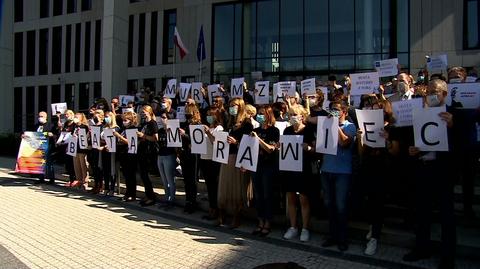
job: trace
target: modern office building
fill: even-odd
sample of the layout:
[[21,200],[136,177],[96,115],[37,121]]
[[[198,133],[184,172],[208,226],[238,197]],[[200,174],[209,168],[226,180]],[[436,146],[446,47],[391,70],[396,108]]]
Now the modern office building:
[[[176,77],[179,81],[228,82],[233,77],[244,77],[249,81],[259,76],[271,81],[296,80],[311,77],[323,79],[330,74],[343,74],[373,70],[373,60],[399,58],[401,66],[414,73],[425,66],[425,55],[447,54],[449,65],[459,65],[471,68],[480,65],[479,18],[480,0],[267,0],[233,1],[205,0],[0,0],[1,11],[0,44],[0,81],[1,97],[0,132],[23,131],[34,123],[36,113],[41,110],[50,111],[49,103],[65,102],[74,110],[85,110],[99,96],[110,98],[118,94],[133,93],[144,86],[157,90],[162,89],[169,78]],[[189,53],[182,61],[174,49],[173,35],[176,26]],[[197,45],[202,25],[205,39],[206,59],[200,63],[197,59]]]

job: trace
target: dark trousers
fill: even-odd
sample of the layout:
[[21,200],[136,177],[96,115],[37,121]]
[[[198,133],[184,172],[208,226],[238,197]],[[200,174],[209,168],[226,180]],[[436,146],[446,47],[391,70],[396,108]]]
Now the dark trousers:
[[115,173],[112,173],[112,168],[115,169],[115,158],[113,157],[115,153],[105,152],[107,151],[102,151],[102,175],[104,183],[104,189],[107,191],[114,191],[115,189],[115,184],[116,178],[114,177]]
[[209,202],[209,207],[212,209],[218,209],[217,201],[218,195],[218,179],[220,168],[220,163],[209,160],[202,160],[202,158],[199,162],[200,164],[200,168],[202,172],[206,184]]
[[73,157],[69,155],[65,154],[65,167],[67,172],[69,176],[69,181],[71,182],[75,181],[75,174],[73,162]]
[[474,184],[475,174],[477,166],[477,157],[473,151],[464,150],[466,151],[459,152],[455,154],[455,168],[456,166],[455,176],[461,179],[462,185],[462,192],[463,196],[464,210],[468,211],[472,211],[474,192]]
[[186,203],[196,204],[197,190],[196,180],[198,175],[197,170],[197,166],[196,161],[199,155],[195,154],[192,154],[188,152],[182,152],[180,155],[180,162],[181,164],[184,183],[186,196]]
[[277,166],[275,163],[263,163],[259,162],[257,166],[257,172],[253,173],[252,177],[254,194],[258,218],[267,221],[271,221],[273,218],[273,207],[272,203],[273,199],[273,181],[276,174]]
[[123,153],[118,155],[120,155],[120,161],[122,172],[125,178],[126,186],[126,191],[125,196],[130,197],[136,197],[136,179],[137,159],[137,155],[135,154]]
[[440,213],[440,222],[442,231],[441,238],[441,255],[442,259],[449,259],[453,260],[455,256],[456,234],[456,228],[454,212],[453,191],[453,181],[450,173],[445,170],[449,167],[447,163],[438,161],[418,161],[415,166],[416,183],[415,194],[415,204],[416,210],[415,215],[417,224],[416,237],[416,247],[421,250],[427,249],[431,247],[430,237],[432,218],[432,206],[434,201],[438,202]]
[[[87,157],[88,159],[89,165],[91,166],[91,170],[93,174],[94,178],[94,186],[98,188],[102,185],[103,179],[103,171],[99,164],[100,160],[101,153],[100,151],[96,149],[92,149]],[[103,167],[103,160],[102,162],[101,161]]]
[[[47,152],[46,156],[45,157],[45,163],[44,174],[40,174],[38,178],[42,181],[46,178],[50,180],[50,182],[53,182],[55,179],[55,174],[53,164],[53,148],[50,148]],[[72,160],[73,162],[73,157]]]
[[372,227],[372,238],[379,239],[380,237],[384,219],[384,207],[388,181],[389,181],[388,170],[388,165],[384,160],[386,156],[376,157],[369,156],[362,165],[362,170],[361,174],[363,183],[365,186],[365,193],[367,196],[367,204],[368,220]]
[[149,171],[153,160],[156,160],[156,154],[150,154],[142,153],[138,155],[138,159],[140,174],[140,176],[142,180],[145,191],[145,197],[152,200],[155,200],[155,194],[153,189],[153,185],[149,176]]

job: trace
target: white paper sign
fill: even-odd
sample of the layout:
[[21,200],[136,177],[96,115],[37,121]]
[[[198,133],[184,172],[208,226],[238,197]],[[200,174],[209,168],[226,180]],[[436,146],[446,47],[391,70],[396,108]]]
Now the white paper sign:
[[412,126],[413,124],[413,110],[418,108],[422,108],[423,106],[423,99],[421,98],[413,98],[415,99],[406,100],[402,101],[392,102],[392,108],[395,120],[395,126],[399,127],[406,126]]
[[329,102],[328,97],[328,91],[327,87],[320,87],[321,92],[323,93],[324,97],[323,109],[325,109],[325,110],[329,109],[330,100]]
[[137,129],[133,128],[129,129],[127,129],[125,130],[126,138],[128,141],[128,153],[131,154],[135,154],[137,153],[138,143]]
[[98,149],[99,147],[100,149],[101,130],[101,127],[99,126],[90,126],[91,134],[91,138],[92,148]]
[[364,73],[350,74],[351,84],[351,95],[356,95],[371,94],[376,92],[379,87],[379,77],[378,72],[371,72],[369,73]]
[[67,103],[54,103],[50,105],[52,106],[51,107],[52,115],[60,114],[64,114],[66,112],[67,108]]
[[244,134],[242,138],[240,143],[239,148],[236,159],[236,163],[235,166],[239,168],[243,168],[250,171],[256,172],[257,168],[258,161],[259,147],[259,140],[255,137],[248,135]]
[[439,113],[446,111],[446,106],[440,107],[433,107],[427,108],[417,109],[413,111],[413,122],[415,146],[422,151],[448,151],[448,143],[447,126],[445,121],[440,118]]
[[78,141],[80,149],[87,149],[88,147],[88,142],[86,130],[82,128],[79,128],[78,131]]
[[179,90],[180,100],[181,102],[185,102],[187,99],[190,93],[191,87],[192,89],[192,84],[188,83],[180,83],[179,88],[180,88]]
[[67,142],[70,138],[72,136],[70,132],[61,132],[61,133],[56,143],[57,144],[63,144],[67,143]]
[[316,78],[310,78],[312,79],[308,79],[301,81],[301,95],[303,96],[304,94],[309,95],[314,95],[316,94],[315,79]]
[[236,78],[231,80],[231,98],[240,97],[240,98],[243,97],[243,87],[244,79],[243,77],[241,78]]
[[229,148],[230,146],[227,141],[228,133],[228,132],[219,131],[219,132],[214,132],[215,140],[213,144],[213,151],[212,160],[219,163],[228,164],[229,152]]
[[167,83],[164,94],[165,97],[174,98],[175,98],[176,94],[177,80],[175,79],[169,79]]
[[339,124],[338,117],[332,117],[318,116],[317,119],[317,129],[316,148],[316,152],[321,153],[333,155],[337,155],[338,143]]
[[279,82],[278,85],[278,90],[281,94],[286,95],[290,97],[295,97],[296,89],[296,82],[294,81],[285,81],[283,82]]
[[441,55],[435,56],[429,56],[431,57],[427,58],[427,69],[429,72],[436,71],[446,71],[448,66],[447,55],[445,54]]
[[75,157],[77,153],[77,149],[78,137],[76,136],[72,136],[68,139],[67,144],[67,149],[66,154],[71,156],[74,157]]
[[446,105],[458,108],[471,109],[476,109],[480,107],[480,83],[456,83],[454,84],[448,84],[448,94],[446,100]]
[[192,91],[191,89],[192,96],[196,103],[199,104],[203,103],[204,99],[203,93],[202,92],[202,88],[203,84],[200,82],[196,82],[192,83]]
[[269,102],[269,81],[259,81],[255,83],[255,104],[259,105],[268,104]]
[[281,135],[279,143],[280,143],[279,164],[279,170],[284,171],[294,171],[301,172],[303,169],[303,135]]
[[280,135],[283,135],[285,129],[289,126],[290,126],[290,123],[287,121],[276,121],[274,125],[278,130],[279,128]]
[[478,78],[474,76],[467,76],[465,82],[470,83],[472,83],[476,82]]
[[129,102],[131,101],[133,102],[135,98],[134,96],[126,95],[119,95],[119,100],[120,106],[122,106],[126,107]]
[[383,109],[369,110],[361,110],[355,109],[358,121],[359,127],[362,132],[362,143],[374,148],[385,148],[385,139],[379,135],[383,129],[384,125],[384,116]]
[[210,106],[212,103],[213,105],[213,101],[214,97],[219,96],[221,96],[221,93],[219,89],[220,85],[218,84],[214,84],[212,85],[208,85],[207,92],[208,90],[208,98]]
[[116,152],[116,147],[117,143],[116,142],[116,138],[113,133],[113,130],[109,128],[105,128],[103,131],[104,141],[105,139],[106,146],[109,152]]
[[185,114],[185,106],[181,106],[177,107],[176,111],[176,115],[177,119],[181,122],[185,122],[186,121]]
[[351,95],[350,98],[351,105],[355,107],[355,108],[359,108],[360,106],[361,99],[361,95]]
[[204,125],[191,125],[189,126],[190,132],[191,148],[191,152],[195,154],[207,154],[207,143],[208,138],[206,134],[205,133],[205,129]]
[[273,86],[273,100],[274,104],[276,102],[283,101],[283,94],[279,88],[278,85],[280,83],[274,83]]
[[167,139],[167,147],[182,147],[182,143],[180,131],[180,121],[177,119],[171,119],[173,120],[168,120],[166,125]]
[[379,75],[379,77],[385,77],[396,76],[398,73],[398,58],[394,58],[392,59],[388,59],[379,61],[375,61],[374,66]]

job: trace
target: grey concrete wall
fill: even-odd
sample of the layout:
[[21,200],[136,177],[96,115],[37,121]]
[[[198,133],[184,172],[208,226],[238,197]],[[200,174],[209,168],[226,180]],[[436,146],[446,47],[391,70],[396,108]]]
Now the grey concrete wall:
[[0,41],[0,115],[0,133],[13,131],[13,90],[12,86],[13,70],[13,36],[12,32],[13,28],[13,1],[3,1],[3,7],[1,16]]

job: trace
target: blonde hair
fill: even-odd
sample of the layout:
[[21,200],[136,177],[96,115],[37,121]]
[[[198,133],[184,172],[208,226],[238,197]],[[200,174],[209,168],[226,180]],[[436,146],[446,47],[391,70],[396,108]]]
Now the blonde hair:
[[440,79],[434,79],[429,82],[427,91],[430,92],[440,92],[445,96],[447,95],[448,91],[448,87],[446,82]]
[[100,109],[96,109],[98,110],[95,110],[94,114],[98,114],[100,117],[100,121],[103,121],[105,116],[104,113],[104,111]]
[[74,116],[80,116],[79,126],[80,125],[84,125],[88,126],[88,122],[86,117],[84,113],[78,112],[74,114],[76,115]]
[[148,105],[144,105],[142,108],[142,111],[146,111],[153,120],[156,120],[155,113],[154,115],[153,109],[152,107]]
[[237,105],[238,109],[238,111],[236,117],[231,116],[230,119],[230,123],[229,125],[231,126],[243,123],[245,119],[247,119],[246,105],[243,99],[238,97],[236,98],[231,99],[230,104],[231,105]]
[[257,114],[257,109],[253,106],[249,104],[248,103],[245,107],[246,113],[251,116],[253,117],[253,116]]
[[68,118],[69,115],[73,116],[76,114],[71,110],[66,110],[65,112],[65,116],[67,116]]
[[294,114],[303,116],[304,120],[305,120],[308,115],[307,111],[301,105],[297,105],[289,108],[288,113],[290,114]]
[[132,126],[137,126],[138,122],[136,113],[129,111],[126,112],[122,114],[122,119],[125,120],[130,120],[132,124]]
[[118,127],[118,125],[116,121],[116,115],[112,112],[109,111],[108,113],[107,111],[105,116],[108,116],[111,120],[110,119],[110,124],[108,124],[109,129],[110,128],[114,128]]
[[191,122],[194,123],[200,123],[201,121],[201,116],[197,106],[194,104],[190,104],[192,103],[185,105],[185,114],[192,114],[192,117]]

